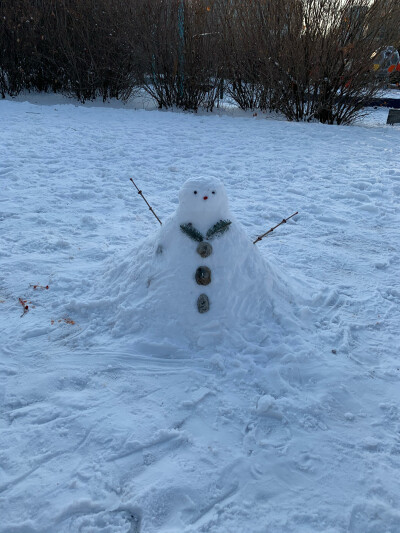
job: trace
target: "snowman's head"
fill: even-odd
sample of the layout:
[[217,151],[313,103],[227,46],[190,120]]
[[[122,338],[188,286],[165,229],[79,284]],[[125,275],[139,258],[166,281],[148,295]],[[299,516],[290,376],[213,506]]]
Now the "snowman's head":
[[219,180],[215,178],[191,178],[185,182],[179,194],[179,217],[181,222],[192,222],[194,225],[204,223],[205,225],[214,223],[220,219],[228,218],[229,214],[228,200],[223,183]]

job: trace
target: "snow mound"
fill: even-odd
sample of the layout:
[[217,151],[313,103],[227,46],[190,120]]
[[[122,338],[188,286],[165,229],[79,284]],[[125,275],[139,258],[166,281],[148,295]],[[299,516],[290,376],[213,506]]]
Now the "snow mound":
[[[291,287],[270,264],[265,261],[240,224],[230,212],[226,193],[222,182],[214,178],[198,178],[187,180],[180,192],[178,209],[157,232],[137,245],[124,260],[114,260],[109,264],[103,281],[106,288],[102,291],[109,296],[108,305],[104,306],[104,301],[99,303],[108,317],[113,316],[109,324],[111,334],[118,337],[130,335],[187,345],[201,346],[230,344],[245,339],[258,343],[273,339],[283,326],[286,331],[295,325],[295,309]],[[206,286],[196,283],[195,274],[198,267],[207,267],[211,273],[211,282]],[[196,304],[200,294],[206,294],[209,301],[209,312],[200,313]],[[201,238],[212,246],[212,253],[207,257],[201,257],[197,251]],[[210,236],[210,229],[217,227],[220,221],[231,221],[230,225]],[[195,239],[180,229],[182,225],[194,230]]]

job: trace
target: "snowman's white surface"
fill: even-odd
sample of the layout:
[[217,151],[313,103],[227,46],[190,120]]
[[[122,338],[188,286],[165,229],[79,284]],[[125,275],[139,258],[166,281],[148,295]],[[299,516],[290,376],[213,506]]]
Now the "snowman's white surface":
[[[152,335],[164,339],[184,339],[202,344],[211,344],[235,336],[249,336],[254,340],[266,337],[271,333],[280,316],[287,312],[285,305],[290,307],[290,297],[285,285],[270,266],[264,261],[257,248],[230,212],[226,192],[222,182],[214,178],[195,178],[185,182],[179,194],[179,206],[174,214],[155,235],[146,240],[128,261],[111,274],[118,301],[118,308],[114,331],[118,335],[131,331],[139,334],[151,331]],[[229,219],[232,223],[226,232],[211,239],[212,254],[204,259],[196,251],[198,244],[181,230],[180,225],[190,223],[206,237],[207,230],[219,221]],[[197,285],[194,274],[199,266],[206,266],[211,269],[211,282],[208,286]],[[197,301],[200,294],[206,294],[210,304],[209,311],[202,314],[198,312]]]
[[208,178],[190,179],[185,182],[179,194],[179,205],[175,215],[176,219],[179,224],[191,222],[201,233],[205,234],[208,229],[217,222],[222,219],[229,219],[231,216],[228,204],[228,200],[224,186],[220,180]]

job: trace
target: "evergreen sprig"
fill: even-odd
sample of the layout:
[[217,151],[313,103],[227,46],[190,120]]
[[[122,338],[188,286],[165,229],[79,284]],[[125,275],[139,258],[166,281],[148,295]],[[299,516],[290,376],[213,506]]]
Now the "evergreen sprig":
[[232,222],[229,220],[220,220],[213,226],[207,231],[206,236],[207,239],[211,239],[215,236],[219,236],[226,232],[229,228],[230,223]]
[[197,241],[198,242],[202,242],[204,239],[203,235],[197,230],[196,229],[192,224],[188,223],[189,224],[181,224],[180,226],[181,230],[193,240]]
[[201,242],[205,239],[211,240],[213,237],[221,235],[227,231],[231,222],[230,220],[220,220],[210,228],[207,232],[205,237],[190,223],[180,225],[181,230],[194,241]]

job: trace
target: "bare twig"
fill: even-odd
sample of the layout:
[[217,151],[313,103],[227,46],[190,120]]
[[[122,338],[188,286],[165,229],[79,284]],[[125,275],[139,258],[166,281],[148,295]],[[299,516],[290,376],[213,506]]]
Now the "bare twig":
[[296,212],[294,213],[285,219],[283,219],[280,223],[273,227],[269,230],[263,234],[257,237],[257,239],[252,243],[254,244],[260,241],[267,235],[272,232],[278,227],[282,224],[286,223],[289,219],[298,214],[298,212]]
[[147,201],[142,192],[137,186],[131,177],[130,180],[133,184],[137,190],[139,195],[141,196],[146,203],[149,209],[153,214],[160,224],[161,225],[163,224],[156,214],[153,209]]
[[25,315],[29,310],[29,306],[27,304],[27,300],[23,300],[22,298],[19,298],[19,302],[23,308],[23,315],[22,313],[21,317]]

